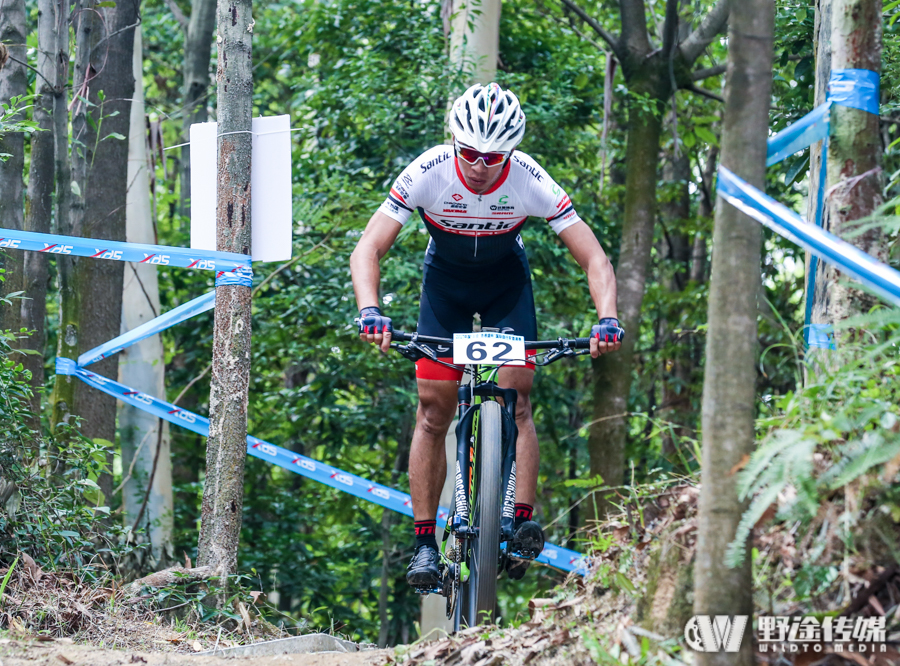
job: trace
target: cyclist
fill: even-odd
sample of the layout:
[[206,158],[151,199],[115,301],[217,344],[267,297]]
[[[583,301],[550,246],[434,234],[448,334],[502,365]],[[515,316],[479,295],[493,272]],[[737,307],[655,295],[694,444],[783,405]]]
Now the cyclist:
[[[616,274],[590,227],[578,217],[568,196],[536,161],[516,148],[525,134],[525,117],[516,95],[494,83],[484,86],[475,84],[453,103],[449,117],[453,146],[439,145],[423,153],[399,175],[379,210],[372,216],[349,261],[358,308],[360,338],[388,351],[393,323],[379,308],[379,263],[414,210],[418,210],[431,237],[426,252],[417,332],[441,338],[472,331],[473,315],[480,314],[482,324],[535,341],[537,330],[530,271],[519,231],[529,215],[545,218],[586,273],[599,320],[592,328],[590,353],[593,357],[619,349],[624,332],[616,318]],[[457,385],[463,374],[463,367],[449,368],[424,358],[415,363],[419,400],[409,462],[410,487],[415,520],[416,551],[408,568],[407,581],[416,588],[434,589],[440,582],[435,518],[446,473],[445,438],[457,408]],[[545,546],[542,528],[533,518],[539,462],[539,451],[529,395],[532,387],[534,364],[500,367],[498,384],[518,390],[517,422],[515,532],[507,551],[523,556],[507,560],[507,573],[512,579],[519,579]],[[438,346],[435,350],[439,359],[452,364],[448,349]]]

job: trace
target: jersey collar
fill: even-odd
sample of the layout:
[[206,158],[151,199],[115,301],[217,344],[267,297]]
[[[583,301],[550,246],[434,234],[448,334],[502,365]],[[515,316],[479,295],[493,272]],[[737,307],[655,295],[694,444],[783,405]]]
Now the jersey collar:
[[496,182],[487,191],[480,193],[476,192],[470,188],[466,182],[458,164],[458,159],[456,155],[454,155],[454,162],[455,170],[459,180],[468,191],[474,194],[485,195],[492,193],[498,189],[505,181],[509,175],[511,164],[511,156],[507,160]]

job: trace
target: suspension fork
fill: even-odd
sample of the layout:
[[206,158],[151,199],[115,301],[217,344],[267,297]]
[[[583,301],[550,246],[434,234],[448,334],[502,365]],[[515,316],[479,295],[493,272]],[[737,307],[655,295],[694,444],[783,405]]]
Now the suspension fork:
[[454,491],[455,513],[451,527],[458,536],[463,536],[462,532],[468,527],[470,515],[470,506],[469,483],[471,465],[470,456],[473,420],[476,409],[472,404],[472,391],[471,386],[466,384],[458,387],[458,421],[456,431],[457,450],[456,455],[455,484]]
[[501,540],[506,541],[512,537],[514,528],[516,487],[516,447],[518,431],[515,419],[518,395],[516,390],[512,388],[501,389],[493,382],[485,382],[474,386],[474,396],[485,397],[502,398],[504,407],[502,411],[502,447],[503,453],[502,468],[502,484],[503,500],[501,514]]
[[504,403],[502,429],[504,455],[502,464],[503,500],[501,515],[501,540],[509,540],[513,533],[515,513],[516,479],[516,446],[518,431],[515,419],[518,392],[514,389],[500,389],[493,381],[475,385],[474,392],[470,385],[461,385],[458,389],[458,422],[456,430],[457,444],[454,497],[455,503],[455,515],[451,527],[456,534],[463,539],[472,536],[467,528],[470,516],[471,504],[469,483],[473,461],[471,460],[473,421],[478,406],[471,404],[474,396],[483,397],[501,397]]

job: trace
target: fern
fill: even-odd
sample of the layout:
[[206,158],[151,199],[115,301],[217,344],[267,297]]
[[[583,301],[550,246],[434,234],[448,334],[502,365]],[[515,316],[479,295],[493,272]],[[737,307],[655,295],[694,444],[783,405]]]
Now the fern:
[[[794,497],[779,508],[778,517],[807,523],[817,514],[824,495],[840,490],[878,467],[900,456],[900,364],[896,352],[900,342],[900,309],[879,309],[871,313],[846,320],[837,329],[854,328],[865,333],[865,341],[853,343],[842,342],[838,350],[816,355],[816,365],[810,367],[806,386],[775,401],[775,411],[756,422],[762,441],[736,480],[740,500],[750,500],[727,552],[726,562],[734,568],[746,558],[746,547],[753,528],[771,506],[790,489]],[[814,460],[817,453],[829,466],[817,472]]]

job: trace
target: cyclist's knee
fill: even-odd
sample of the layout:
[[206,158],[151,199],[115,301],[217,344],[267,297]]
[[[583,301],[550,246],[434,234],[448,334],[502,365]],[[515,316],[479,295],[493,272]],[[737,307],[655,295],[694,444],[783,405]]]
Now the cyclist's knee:
[[441,437],[445,436],[453,419],[455,408],[453,404],[449,408],[441,402],[437,401],[428,401],[420,400],[417,415],[417,426],[423,430],[425,434],[435,437]]
[[442,386],[420,386],[419,395],[419,403],[417,413],[417,426],[427,434],[433,437],[444,437],[453,419],[456,409],[456,396],[455,385],[452,386],[452,391]]

